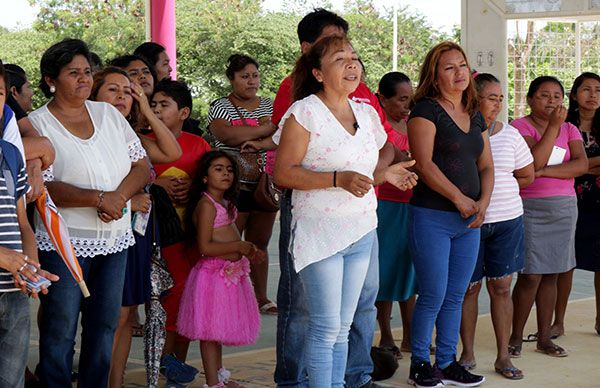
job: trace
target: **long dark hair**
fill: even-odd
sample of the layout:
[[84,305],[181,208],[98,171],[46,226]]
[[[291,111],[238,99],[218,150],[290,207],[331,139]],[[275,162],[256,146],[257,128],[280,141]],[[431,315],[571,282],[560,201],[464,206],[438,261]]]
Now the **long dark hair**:
[[212,163],[219,158],[227,158],[231,163],[233,171],[233,182],[230,188],[224,194],[224,198],[229,202],[227,211],[231,218],[234,212],[235,206],[239,191],[239,171],[238,166],[234,158],[229,154],[223,151],[217,150],[213,150],[204,154],[198,163],[196,173],[192,181],[189,192],[188,199],[184,214],[184,220],[185,240],[188,245],[195,245],[197,240],[197,228],[194,222],[194,213],[197,206],[204,193],[208,188],[204,178],[208,176],[208,171]]
[[334,36],[330,36],[319,40],[304,54],[297,61],[291,77],[293,80],[292,92],[293,100],[297,101],[323,90],[323,84],[316,79],[312,73],[313,69],[321,69],[321,61],[326,52],[332,47],[340,47],[351,42],[346,37]]
[[[578,127],[580,124],[579,105],[575,98],[578,90],[586,79],[592,79],[600,82],[600,77],[598,74],[590,72],[584,72],[575,79],[569,95],[569,106],[566,121]],[[591,132],[595,139],[600,139],[600,108],[595,110],[595,113],[592,122]]]

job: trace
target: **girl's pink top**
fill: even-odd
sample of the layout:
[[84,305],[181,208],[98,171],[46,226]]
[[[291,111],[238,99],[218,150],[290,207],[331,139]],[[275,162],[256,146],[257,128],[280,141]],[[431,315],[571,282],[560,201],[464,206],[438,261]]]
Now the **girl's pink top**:
[[[521,198],[541,198],[555,196],[575,196],[574,183],[574,178],[565,179],[561,178],[537,177],[533,183],[520,191]],[[571,159],[569,144],[572,141],[583,140],[581,135],[577,127],[570,123],[565,122],[560,127],[560,131],[559,135],[555,140],[554,145],[567,150],[563,158],[563,163]],[[537,142],[541,141],[541,136],[532,124],[524,117],[512,121],[511,125],[519,130],[522,136],[527,137],[531,137]]]
[[216,214],[213,225],[213,228],[217,228],[229,225],[234,223],[237,217],[237,210],[234,206],[234,212],[232,217],[230,217],[226,207],[222,204],[214,199],[208,192],[204,192],[204,194],[213,204],[216,210]]

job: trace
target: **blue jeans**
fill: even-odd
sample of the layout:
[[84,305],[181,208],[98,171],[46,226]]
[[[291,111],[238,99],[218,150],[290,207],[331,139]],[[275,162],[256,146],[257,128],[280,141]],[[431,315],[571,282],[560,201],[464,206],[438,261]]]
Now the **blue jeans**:
[[127,250],[116,253],[88,258],[78,258],[91,296],[85,299],[61,258],[56,252],[39,251],[40,263],[44,269],[59,276],[60,280],[52,285],[48,294],[41,297],[42,310],[40,329],[40,353],[39,376],[43,385],[50,388],[59,387],[70,387],[77,324],[80,311],[82,315],[81,352],[79,363],[79,374],[78,387],[107,387],[114,333],[117,326],[121,306],[126,264]]
[[[280,271],[277,299],[278,308],[276,354],[277,360],[274,376],[275,383],[280,387],[296,387],[301,388],[308,387],[308,379],[304,356],[304,348],[308,322],[308,312],[302,283],[294,268],[293,259],[288,250],[291,233],[291,190],[284,190],[280,206],[280,228],[279,249]],[[377,295],[379,282],[379,270],[377,241],[375,237],[370,263],[349,335],[348,354],[345,379],[347,388],[357,388],[367,383],[371,380],[370,374],[373,370],[373,363],[370,355],[376,319],[376,310],[374,304]]]
[[30,326],[30,317],[28,297],[20,292],[9,292],[7,293],[0,293],[0,388],[20,388],[24,386],[24,375],[28,357]]
[[379,290],[379,245],[377,235],[375,233],[367,274],[360,295],[353,322],[349,333],[348,357],[345,376],[346,387],[351,388],[356,388],[361,387],[371,381],[371,374],[373,371],[373,362],[370,355],[370,350],[373,343],[373,338],[376,325],[376,319],[377,311],[375,305],[376,298]]
[[291,235],[291,223],[292,219],[291,210],[291,190],[284,190],[280,204],[280,226],[279,249],[280,274],[277,297],[278,312],[277,323],[276,354],[276,366],[274,376],[275,383],[281,387],[308,387],[308,379],[304,359],[304,349],[306,329],[308,324],[308,312],[301,280],[294,268],[293,259],[288,249]]
[[430,361],[429,351],[434,323],[436,327],[436,362],[442,368],[448,366],[455,358],[461,320],[462,302],[474,269],[478,254],[480,235],[480,230],[466,228],[473,218],[463,219],[458,212],[450,212],[414,206],[410,206],[409,223],[409,241],[411,255],[414,263],[419,293],[414,310],[412,324],[412,364]]
[[327,258],[311,264],[302,269],[299,273],[303,285],[309,313],[308,332],[306,338],[305,353],[310,388],[331,387],[343,387],[348,353],[348,336],[368,269],[375,235],[374,230],[344,249]]

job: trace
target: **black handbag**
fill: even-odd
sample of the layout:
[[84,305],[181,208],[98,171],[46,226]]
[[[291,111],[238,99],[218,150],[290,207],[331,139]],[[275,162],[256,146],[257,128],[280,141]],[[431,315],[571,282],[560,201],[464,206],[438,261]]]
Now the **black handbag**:
[[185,237],[182,225],[178,215],[167,192],[161,187],[153,183],[149,189],[153,199],[156,213],[159,220],[159,227],[160,245],[164,248],[179,242],[183,241]]

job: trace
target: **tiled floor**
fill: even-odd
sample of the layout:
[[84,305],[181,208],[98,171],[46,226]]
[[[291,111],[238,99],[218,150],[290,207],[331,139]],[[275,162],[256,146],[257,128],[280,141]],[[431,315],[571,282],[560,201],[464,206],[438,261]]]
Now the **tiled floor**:
[[[567,334],[555,341],[570,352],[569,356],[561,359],[548,356],[535,352],[535,343],[524,344],[522,358],[513,360],[514,365],[522,369],[526,377],[520,381],[509,381],[494,372],[495,346],[490,316],[486,315],[480,316],[476,339],[476,354],[478,366],[475,372],[482,374],[487,378],[484,387],[528,387],[553,388],[572,387],[585,388],[600,387],[600,369],[597,365],[600,357],[600,338],[593,330],[594,321],[593,316],[594,302],[591,298],[570,302],[567,321]],[[237,381],[249,388],[274,386],[272,378],[275,362],[274,347],[242,352],[227,355],[223,361]],[[380,383],[386,387],[410,387],[405,383],[408,374],[409,354],[400,362],[400,367],[392,378]],[[129,370],[126,377],[126,387],[144,387],[145,380],[143,367]],[[189,387],[194,388],[201,387],[204,382],[201,375]],[[528,324],[529,331],[534,331],[536,315],[532,314]],[[201,363],[198,358],[189,362],[199,368]],[[401,330],[395,330],[395,336],[401,339]]]
[[[590,298],[594,296],[593,281],[593,273],[576,270],[571,298],[576,302],[571,303],[567,315],[567,336],[557,342],[574,352],[565,359],[555,359],[533,352],[532,347],[526,346],[523,358],[514,364],[523,368],[528,377],[520,382],[510,382],[494,374],[491,363],[495,354],[493,337],[490,318],[485,315],[481,317],[477,334],[478,372],[485,374],[488,381],[485,386],[498,387],[600,387],[600,369],[597,365],[600,358],[600,337],[592,333],[593,329],[594,305]],[[259,341],[255,345],[241,348],[224,348],[226,366],[232,370],[234,376],[248,387],[274,387],[272,377],[275,361],[276,316],[263,316]],[[143,366],[143,346],[140,338],[135,338],[131,350],[126,378],[126,387],[145,387],[145,376]],[[277,242],[279,233],[279,224],[277,220],[269,247],[270,261],[268,292],[271,298],[275,298],[279,273]],[[404,387],[408,371],[408,354],[405,360],[400,361],[400,367],[395,376],[383,385]],[[29,364],[32,369],[38,361],[38,331],[33,318]],[[188,360],[201,370],[200,356],[197,343],[190,345]],[[489,313],[489,300],[484,287],[480,297],[480,314]],[[397,338],[401,338],[399,313],[396,304],[392,321]],[[31,304],[32,317],[35,317],[38,304],[34,300]],[[189,387],[201,387],[203,381],[200,377]],[[529,321],[529,327],[534,332],[535,320],[533,314]],[[78,362],[76,353],[75,366]]]

